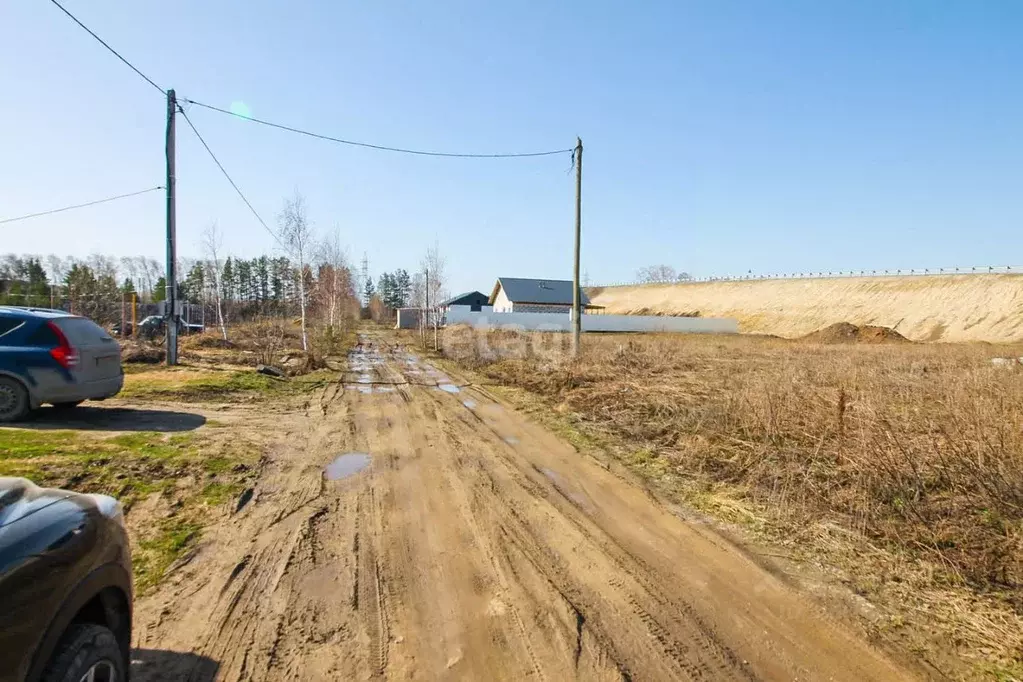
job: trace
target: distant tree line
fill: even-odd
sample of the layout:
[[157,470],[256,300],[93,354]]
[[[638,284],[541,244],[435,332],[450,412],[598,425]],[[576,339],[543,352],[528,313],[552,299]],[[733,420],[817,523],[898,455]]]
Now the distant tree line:
[[[301,324],[304,347],[308,347],[307,327],[332,335],[344,330],[361,314],[382,321],[400,307],[435,305],[444,292],[444,262],[436,245],[428,251],[415,275],[401,268],[381,274],[376,283],[369,276],[367,259],[358,275],[350,265],[338,229],[319,239],[308,219],[304,198],[298,193],[284,200],[275,235],[285,255],[263,255],[247,259],[224,254],[217,224],[207,226],[200,246],[203,258],[181,258],[176,265],[178,276],[178,300],[198,307],[199,315],[189,314],[190,320],[218,328],[226,340],[230,324],[263,318],[297,317]],[[0,254],[0,305],[55,307],[86,316],[106,325],[117,324],[133,297],[153,314],[168,294],[164,263],[145,256],[117,258],[97,253],[86,258],[8,254]]]

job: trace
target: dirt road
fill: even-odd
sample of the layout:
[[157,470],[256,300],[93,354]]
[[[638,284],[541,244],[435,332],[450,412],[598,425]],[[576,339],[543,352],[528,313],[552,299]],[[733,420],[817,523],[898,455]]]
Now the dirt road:
[[[480,391],[461,387],[411,354],[378,344],[353,355],[353,374],[311,399],[305,414],[275,417],[272,423],[285,435],[265,462],[253,497],[227,521],[211,528],[190,560],[175,570],[158,593],[140,600],[136,612],[137,680],[455,680],[900,680],[909,675],[827,619],[786,585],[702,525],[685,522],[650,497]],[[189,654],[156,658],[151,651],[175,651]]]

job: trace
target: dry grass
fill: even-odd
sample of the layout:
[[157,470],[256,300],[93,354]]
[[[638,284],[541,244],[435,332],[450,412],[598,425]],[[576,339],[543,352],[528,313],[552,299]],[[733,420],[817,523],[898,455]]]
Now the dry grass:
[[891,602],[884,628],[914,622],[949,639],[960,657],[970,660],[972,673],[1013,679],[1023,668],[1023,415],[1023,368],[993,366],[991,357],[1023,354],[1019,349],[986,345],[934,346],[911,344],[834,346],[745,337],[586,335],[581,359],[567,361],[567,337],[490,333],[483,346],[465,330],[452,330],[445,339],[446,354],[500,383],[528,389],[589,433],[618,444],[618,455],[650,478],[659,479],[688,500],[728,519],[752,525],[774,540],[823,558],[842,571],[854,589],[874,600]]

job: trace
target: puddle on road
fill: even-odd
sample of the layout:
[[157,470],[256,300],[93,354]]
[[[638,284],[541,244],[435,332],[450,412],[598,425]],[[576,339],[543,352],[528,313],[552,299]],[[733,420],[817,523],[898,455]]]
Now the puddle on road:
[[519,438],[512,436],[506,436],[502,438],[507,444],[512,445],[517,445],[519,442]]
[[477,403],[475,401],[471,400],[465,400],[464,402],[463,400],[463,405],[467,408],[471,410],[476,408],[477,407]]
[[398,389],[392,386],[374,386],[367,383],[360,383],[356,384],[345,384],[344,388],[347,391],[357,391],[363,394],[386,393],[394,392]]
[[451,384],[441,384],[437,386],[438,389],[452,394],[456,394],[460,392],[460,388],[458,386]]
[[369,466],[371,459],[367,453],[362,453],[354,452],[341,455],[325,467],[324,475],[329,480],[338,480],[346,478],[360,472]]

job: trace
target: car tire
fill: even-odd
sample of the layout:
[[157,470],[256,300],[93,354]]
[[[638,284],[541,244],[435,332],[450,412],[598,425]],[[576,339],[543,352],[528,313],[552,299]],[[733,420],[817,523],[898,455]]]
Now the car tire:
[[28,392],[24,386],[18,381],[9,377],[0,377],[0,423],[18,421],[24,419],[30,411],[30,405]]
[[[122,682],[126,681],[125,658],[113,633],[106,626],[90,625],[72,625],[63,636],[57,646],[52,657],[41,678],[41,682],[80,682],[91,679],[95,682]],[[93,678],[88,677],[90,670],[94,671]]]
[[53,403],[52,407],[59,410],[65,410],[74,408],[81,404],[84,401],[73,401],[71,402],[67,402]]

